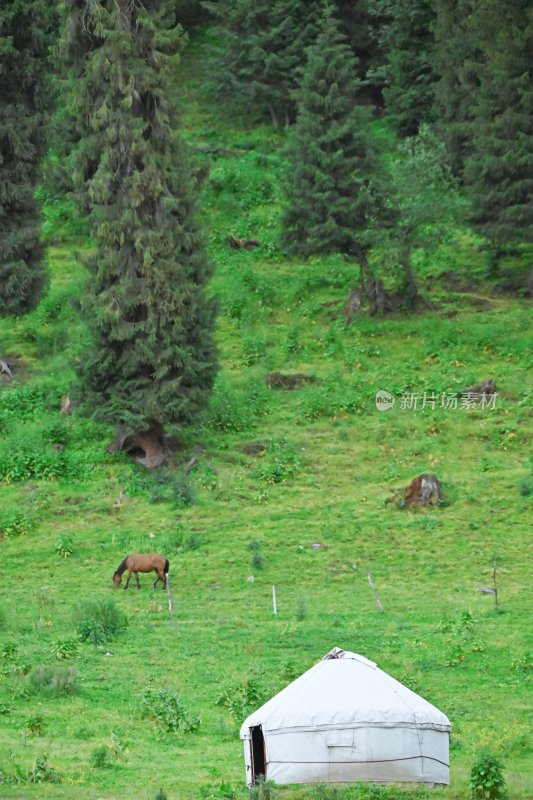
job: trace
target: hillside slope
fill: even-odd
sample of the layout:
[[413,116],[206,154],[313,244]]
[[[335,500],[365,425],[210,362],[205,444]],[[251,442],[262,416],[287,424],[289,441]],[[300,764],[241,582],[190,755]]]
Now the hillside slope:
[[[174,469],[153,475],[104,450],[114,432],[81,417],[59,415],[61,396],[76,392],[72,361],[83,356],[84,331],[74,304],[86,280],[76,255],[91,245],[65,200],[48,198],[45,223],[52,286],[37,310],[26,318],[0,321],[0,351],[18,364],[14,380],[3,382],[0,397],[1,552],[2,556],[0,727],[0,796],[12,798],[152,798],[162,786],[170,799],[245,797],[244,769],[238,729],[243,716],[337,645],[363,654],[443,710],[453,723],[449,790],[353,789],[347,797],[466,797],[470,765],[483,747],[503,758],[510,798],[532,797],[531,738],[531,459],[530,309],[525,301],[498,296],[484,278],[485,264],[476,241],[464,230],[435,254],[420,254],[421,270],[433,287],[434,310],[416,316],[370,319],[362,312],[350,328],[343,323],[342,305],[358,269],[335,256],[303,262],[285,260],[277,244],[283,181],[279,136],[266,127],[244,127],[206,95],[202,80],[204,38],[199,37],[185,55],[176,83],[202,189],[207,242],[217,271],[211,288],[220,301],[218,335],[222,364],[209,414],[193,431],[174,431]],[[141,577],[142,590],[114,591],[110,578],[121,560],[131,551],[158,551],[169,556],[174,612],[169,615],[165,593],[151,590],[149,576]],[[106,641],[78,641],[75,614],[81,603],[110,597],[128,618],[127,629]],[[443,482],[444,504],[428,510],[412,511],[386,501],[420,472],[435,472]],[[494,408],[442,408],[442,401],[492,375],[500,389]],[[314,379],[293,391],[268,387],[265,378],[272,371],[309,374]],[[281,798],[327,797],[325,789],[279,789]],[[395,408],[378,412],[374,397],[379,388],[396,394]],[[248,251],[231,249],[227,236],[257,238],[261,247]],[[498,605],[478,588],[491,585],[493,564],[497,564]],[[366,580],[369,570],[385,611],[380,613]],[[278,615],[272,613],[271,585],[277,588]],[[453,272],[457,288],[436,277]],[[92,620],[85,606],[82,621]]]

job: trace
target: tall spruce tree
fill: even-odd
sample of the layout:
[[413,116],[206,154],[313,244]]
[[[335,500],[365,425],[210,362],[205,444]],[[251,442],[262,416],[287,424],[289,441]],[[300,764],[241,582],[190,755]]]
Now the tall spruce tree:
[[358,77],[362,80],[361,95],[370,98],[375,105],[382,105],[383,75],[382,69],[384,57],[376,32],[380,27],[380,22],[375,11],[371,12],[370,7],[371,0],[335,0],[336,15],[340,22],[341,30],[345,36],[357,59]]
[[69,0],[64,39],[75,79],[74,113],[79,127],[78,167],[75,179],[79,201],[88,218],[96,251],[88,263],[91,277],[85,310],[94,343],[80,368],[86,405],[97,417],[125,427],[130,433],[159,432],[164,425],[189,423],[208,400],[216,369],[213,303],[205,298],[205,285],[210,272],[195,220],[194,188],[182,143],[176,137],[177,123],[169,80],[181,32],[165,18],[163,2],[153,0]]
[[[471,152],[466,159],[464,175],[465,185],[473,206],[472,219],[478,230],[499,248],[505,250],[508,246],[533,242],[533,8],[527,0],[504,4],[491,0],[480,0],[472,17],[472,26],[485,58],[479,74],[480,85],[472,123],[472,139]],[[533,292],[533,271],[528,289]]]
[[432,0],[368,0],[370,10],[374,17],[375,36],[384,54],[383,72],[385,84],[383,95],[388,114],[401,136],[411,136],[416,134],[421,124],[432,120],[433,110],[433,85],[435,78],[433,67],[433,54],[434,42],[432,30],[435,14]]
[[297,84],[298,70],[305,61],[305,49],[316,37],[321,10],[321,0],[275,0],[219,0],[203,3],[219,21],[218,30],[220,46],[214,54],[211,81],[218,93],[250,116],[257,118],[270,115],[273,126],[277,128],[282,124],[286,127],[294,120],[295,109],[292,93]]
[[472,15],[478,0],[435,0],[434,49],[435,93],[435,123],[438,131],[446,146],[448,160],[455,175],[461,178],[463,171],[465,158],[470,154],[474,130],[473,123],[478,94],[481,66],[484,60],[472,21]]
[[37,304],[46,282],[46,274],[43,264],[43,248],[40,238],[40,210],[34,196],[39,174],[40,162],[46,147],[47,113],[50,105],[51,95],[48,73],[48,51],[53,42],[56,25],[54,5],[45,0],[12,0],[0,6],[0,315],[19,314],[29,311]]
[[355,57],[339,29],[339,24],[329,6],[322,21],[321,31],[316,41],[308,50],[308,58],[296,96],[298,113],[296,124],[292,127],[286,152],[288,160],[287,179],[288,203],[282,219],[282,241],[288,253],[306,256],[316,253],[340,252],[354,255],[364,261],[364,233],[368,220],[376,211],[376,195],[372,189],[376,174],[376,161],[368,132],[370,109],[355,104],[354,99],[359,87]]

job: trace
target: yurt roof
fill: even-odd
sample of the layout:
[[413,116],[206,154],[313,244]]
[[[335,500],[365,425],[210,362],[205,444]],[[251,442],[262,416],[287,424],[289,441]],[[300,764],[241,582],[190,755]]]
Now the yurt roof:
[[412,725],[446,731],[452,729],[449,720],[440,710],[377,667],[375,663],[358,654],[335,648],[320,661],[276,695],[246,719],[241,728],[241,738],[248,738],[250,727],[261,725],[264,731],[273,731],[287,729],[332,729],[340,727],[367,726],[393,726]]

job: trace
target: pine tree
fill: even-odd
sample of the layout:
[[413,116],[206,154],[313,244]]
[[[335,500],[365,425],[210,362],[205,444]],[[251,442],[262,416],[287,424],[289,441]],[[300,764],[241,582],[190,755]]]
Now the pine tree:
[[475,28],[472,24],[472,14],[477,4],[477,0],[436,0],[435,5],[436,16],[434,27],[435,46],[434,51],[434,71],[436,76],[435,91],[435,120],[437,129],[445,144],[449,163],[455,175],[462,176],[465,158],[470,154],[473,134],[473,122],[478,93],[480,68],[484,59],[475,35]]
[[339,25],[329,7],[322,23],[322,29],[314,45],[309,48],[307,62],[297,94],[297,120],[291,132],[287,150],[288,163],[287,178],[288,204],[282,220],[282,239],[288,253],[306,256],[316,253],[339,252],[361,256],[364,250],[363,233],[369,218],[375,211],[375,198],[372,191],[372,183],[376,173],[376,164],[368,133],[369,109],[354,104],[354,97],[359,87],[355,58],[339,29]]
[[292,93],[297,84],[298,69],[305,62],[305,49],[316,37],[321,5],[320,1],[289,0],[219,0],[203,4],[219,19],[218,33],[222,44],[214,56],[211,73],[215,76],[212,80],[218,93],[248,114],[260,118],[269,114],[274,128],[283,123],[287,128],[294,118],[294,104]]
[[210,271],[195,222],[194,189],[183,145],[176,137],[177,122],[168,81],[181,32],[164,17],[164,4],[156,0],[69,0],[65,31],[65,45],[75,79],[74,109],[80,132],[75,180],[80,207],[87,213],[96,253],[88,262],[91,277],[85,309],[94,344],[80,368],[86,405],[98,418],[121,425],[132,432],[160,431],[164,425],[188,423],[208,400],[216,369],[213,335],[214,307],[204,294]]
[[432,31],[435,15],[432,0],[369,0],[369,6],[376,20],[376,37],[384,53],[385,63],[383,69],[385,76],[385,86],[383,94],[387,111],[397,130],[403,136],[416,135],[420,124],[431,121],[433,106],[433,85],[435,78],[432,65],[434,58],[433,54],[434,42]]
[[38,179],[40,163],[46,147],[47,113],[52,100],[48,75],[48,52],[54,38],[56,23],[53,5],[45,0],[11,0],[0,7],[0,284],[0,315],[25,313],[36,305],[46,283],[46,274],[43,264],[43,247],[40,240],[40,211],[34,195]]
[[362,81],[361,91],[377,105],[382,105],[383,101],[382,95],[383,85],[382,67],[384,57],[375,32],[380,23],[370,9],[370,0],[338,0],[335,4],[336,10],[336,16],[340,22],[340,29],[345,36],[357,59],[358,78]]
[[503,250],[506,246],[533,242],[533,69],[531,55],[533,48],[533,8],[527,0],[517,0],[513,3],[502,4],[494,0],[479,1],[471,25],[484,56],[484,62],[479,73],[479,90],[472,123],[472,152],[466,159],[464,175],[465,185],[473,206],[472,218],[477,230]]

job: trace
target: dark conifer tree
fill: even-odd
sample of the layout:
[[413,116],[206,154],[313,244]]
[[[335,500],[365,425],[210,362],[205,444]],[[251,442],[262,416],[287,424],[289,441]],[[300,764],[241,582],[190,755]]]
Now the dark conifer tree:
[[286,127],[293,121],[295,110],[292,93],[297,84],[298,69],[305,61],[305,48],[316,38],[322,3],[318,0],[275,0],[219,0],[203,3],[219,21],[218,29],[221,45],[214,56],[211,70],[212,82],[219,93],[250,116],[260,118],[269,114],[275,128],[282,124]]
[[462,176],[465,157],[470,153],[473,134],[473,122],[478,95],[481,66],[484,60],[472,21],[472,13],[477,4],[477,0],[436,0],[435,5],[436,16],[434,27],[435,46],[434,51],[434,69],[436,77],[435,90],[435,121],[437,129],[445,144],[449,163],[455,175]]
[[431,122],[433,110],[433,85],[435,78],[432,65],[434,43],[432,29],[435,17],[432,0],[369,0],[369,6],[375,18],[376,37],[383,52],[385,63],[383,69],[385,84],[383,94],[387,111],[397,130],[403,136],[415,135],[421,123]]
[[296,96],[298,113],[296,123],[292,128],[287,149],[288,164],[287,175],[288,204],[282,220],[282,237],[285,248],[289,253],[307,256],[316,253],[340,252],[361,257],[364,251],[363,234],[368,219],[375,211],[375,197],[372,190],[372,182],[375,178],[376,164],[368,133],[369,109],[355,104],[354,99],[359,87],[355,58],[329,7],[323,20],[318,38],[308,50],[308,58]]
[[46,147],[47,114],[50,104],[51,95],[48,74],[48,54],[56,29],[54,5],[45,0],[11,0],[0,5],[0,315],[25,313],[36,305],[46,282],[46,274],[43,264],[43,247],[40,240],[40,214],[38,204],[34,198],[41,160]]
[[383,61],[384,57],[375,30],[379,29],[381,20],[377,19],[377,13],[372,13],[369,7],[371,0],[338,0],[335,4],[336,15],[340,22],[341,31],[345,36],[357,59],[358,77],[362,80],[361,95],[371,98],[374,105],[380,105],[384,102],[382,96],[383,84]]
[[160,431],[164,425],[190,422],[208,399],[216,369],[213,304],[205,298],[205,285],[210,272],[195,220],[194,189],[183,145],[176,137],[177,121],[168,80],[181,32],[165,18],[161,0],[69,0],[64,42],[75,80],[76,93],[73,110],[79,127],[76,182],[78,199],[88,219],[95,246],[94,256],[88,261],[91,276],[85,310],[94,342],[81,367],[85,405],[99,418],[121,425],[132,432]]
[[510,245],[533,242],[533,6],[526,0],[503,4],[494,0],[481,0],[472,17],[472,25],[484,54],[484,63],[480,72],[480,85],[473,119],[471,152],[466,159],[464,177],[466,189],[473,206],[473,221],[480,232],[503,250]]

